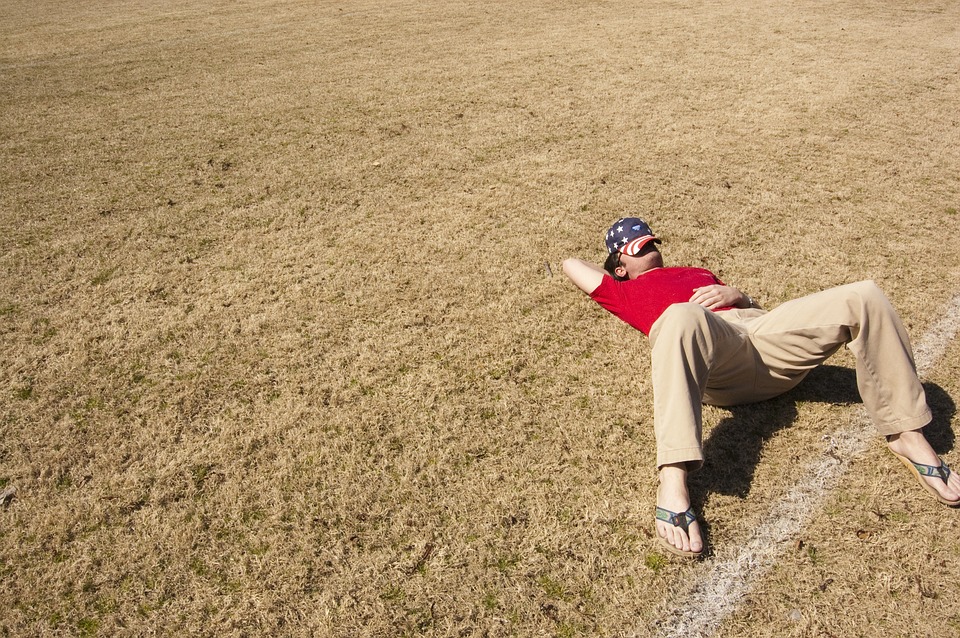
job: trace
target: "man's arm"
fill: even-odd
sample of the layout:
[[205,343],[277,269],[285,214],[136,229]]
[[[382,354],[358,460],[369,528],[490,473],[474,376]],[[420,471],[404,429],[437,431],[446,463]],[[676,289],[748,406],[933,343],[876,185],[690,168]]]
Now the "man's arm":
[[597,265],[574,258],[570,258],[563,261],[562,266],[563,271],[584,293],[591,294],[601,284],[605,271]]
[[693,303],[697,303],[711,309],[726,307],[749,308],[753,307],[759,308],[758,304],[750,297],[735,287],[717,284],[694,289],[694,294],[689,301]]

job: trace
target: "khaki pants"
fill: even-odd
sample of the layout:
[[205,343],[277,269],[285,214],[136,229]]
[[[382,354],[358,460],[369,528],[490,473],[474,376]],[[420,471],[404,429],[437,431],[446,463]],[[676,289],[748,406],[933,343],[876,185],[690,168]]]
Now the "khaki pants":
[[761,401],[791,390],[812,370],[846,343],[855,356],[858,387],[866,409],[881,436],[921,428],[932,419],[916,372],[909,340],[899,317],[881,290],[871,280],[834,288],[783,304],[769,312],[753,309],[712,312],[694,303],[675,304],[666,310],[650,329],[657,465],[689,461],[690,470],[702,464],[702,403],[724,406]]

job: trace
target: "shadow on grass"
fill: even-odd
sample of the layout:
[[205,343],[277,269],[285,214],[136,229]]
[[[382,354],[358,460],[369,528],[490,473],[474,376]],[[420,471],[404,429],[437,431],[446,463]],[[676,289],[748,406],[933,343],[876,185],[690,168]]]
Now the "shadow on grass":
[[[777,398],[762,402],[729,408],[730,415],[713,428],[704,442],[704,464],[700,470],[690,475],[689,486],[695,509],[701,509],[708,494],[713,492],[745,498],[749,492],[764,443],[779,430],[792,424],[796,420],[798,405],[809,402],[823,402],[839,404],[861,403],[854,370],[842,367],[825,365],[816,369],[795,389]],[[925,429],[926,436],[938,453],[942,455],[953,448],[956,437],[949,426],[956,412],[956,405],[946,391],[936,384],[923,383],[928,403],[933,413],[933,420]]]

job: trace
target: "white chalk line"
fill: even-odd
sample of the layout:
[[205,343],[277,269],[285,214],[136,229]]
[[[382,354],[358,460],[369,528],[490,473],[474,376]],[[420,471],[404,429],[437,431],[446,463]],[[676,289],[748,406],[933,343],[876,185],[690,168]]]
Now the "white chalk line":
[[[711,562],[682,599],[672,603],[674,611],[655,625],[658,636],[692,638],[709,636],[718,628],[722,620],[732,613],[754,583],[770,569],[788,541],[799,533],[835,486],[847,463],[864,452],[868,448],[870,420],[863,406],[859,406],[849,425],[826,437],[828,444],[823,457],[810,464],[802,474],[796,486],[774,504],[762,523],[756,527],[746,544],[734,551],[732,556]],[[960,328],[960,295],[956,295],[945,308],[941,319],[932,326],[914,349],[918,375],[924,377],[941,358]]]

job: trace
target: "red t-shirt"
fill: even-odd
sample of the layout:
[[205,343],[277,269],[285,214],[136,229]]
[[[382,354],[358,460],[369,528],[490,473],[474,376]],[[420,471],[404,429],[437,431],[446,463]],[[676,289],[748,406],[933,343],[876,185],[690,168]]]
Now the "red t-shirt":
[[[644,273],[635,279],[621,282],[608,275],[604,275],[601,284],[589,295],[600,305],[625,322],[647,335],[652,326],[665,310],[672,304],[689,302],[696,288],[716,284],[724,285],[715,275],[706,269],[687,267],[669,267],[655,269]],[[725,311],[731,307],[717,308]]]

